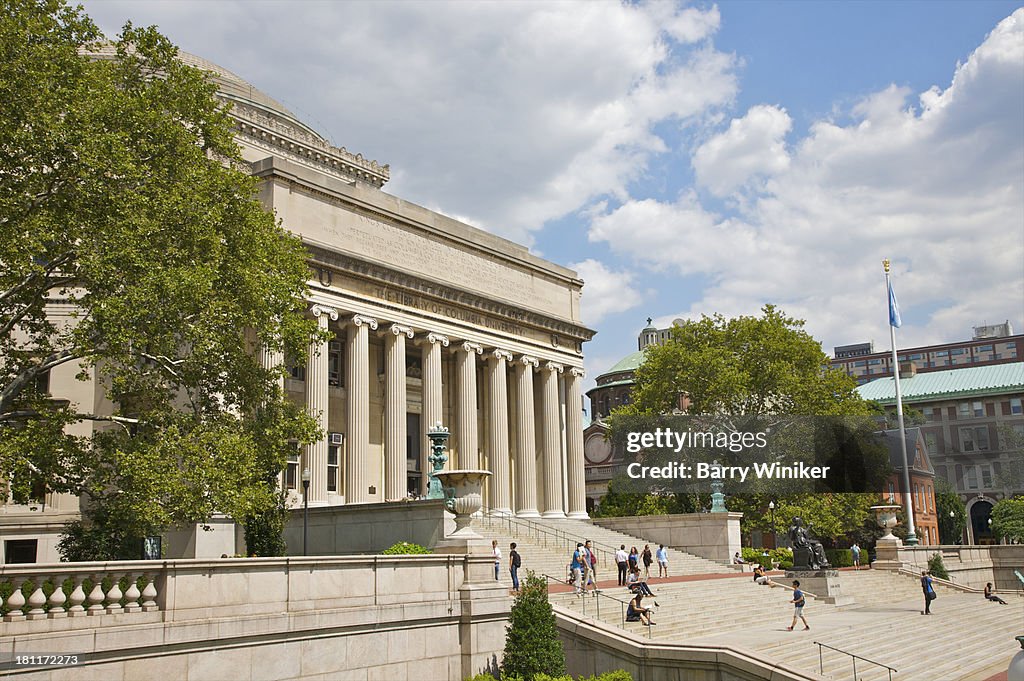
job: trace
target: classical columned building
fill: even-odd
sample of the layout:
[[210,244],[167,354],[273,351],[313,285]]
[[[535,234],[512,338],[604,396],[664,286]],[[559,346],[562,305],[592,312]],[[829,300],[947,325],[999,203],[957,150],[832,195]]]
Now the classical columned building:
[[579,322],[582,282],[573,271],[534,256],[527,248],[381,191],[390,168],[334,146],[282,106],[230,72],[189,54],[181,59],[212,72],[222,98],[232,104],[238,142],[254,176],[261,180],[260,200],[308,246],[310,271],[308,313],[330,337],[310,348],[309,359],[301,365],[278,354],[263,352],[264,363],[288,365],[285,392],[319,420],[325,438],[297,450],[280,478],[294,504],[302,503],[301,471],[310,470],[310,506],[387,502],[425,494],[429,475],[427,431],[439,422],[450,430],[448,468],[482,468],[491,472],[484,504],[497,511],[525,516],[584,517],[582,423],[582,344],[594,334]]

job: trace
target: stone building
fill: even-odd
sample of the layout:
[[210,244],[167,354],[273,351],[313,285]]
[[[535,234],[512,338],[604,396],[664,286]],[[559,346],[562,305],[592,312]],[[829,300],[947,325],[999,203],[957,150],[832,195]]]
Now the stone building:
[[[306,366],[292,366],[288,358],[264,352],[267,364],[289,363],[286,393],[318,418],[326,437],[294,454],[281,477],[293,504],[301,503],[301,471],[310,469],[310,506],[373,503],[405,499],[425,492],[428,472],[426,431],[438,421],[451,429],[449,468],[483,468],[492,472],[484,504],[497,511],[525,516],[585,518],[582,413],[583,344],[595,334],[580,321],[581,279],[571,270],[535,256],[525,247],[383,192],[390,167],[333,145],[280,104],[234,74],[198,57],[181,52],[180,59],[210,72],[224,102],[229,103],[242,156],[261,183],[260,200],[307,245],[310,269],[308,313],[333,339],[313,348]],[[50,495],[31,507],[0,506],[0,522],[20,561],[56,559],[52,541],[62,521],[77,514],[77,499]],[[99,385],[73,381],[78,366],[51,375],[50,393],[101,414],[104,400]]]
[[[969,518],[966,543],[989,543],[995,540],[988,529],[991,507],[1000,499],[1024,492],[1024,406],[1024,362],[1018,362],[901,376],[901,389],[904,404],[924,413],[920,428],[937,477],[950,481],[966,504]],[[891,410],[895,408],[895,386],[892,378],[882,378],[861,386],[858,391],[866,399],[875,400]]]

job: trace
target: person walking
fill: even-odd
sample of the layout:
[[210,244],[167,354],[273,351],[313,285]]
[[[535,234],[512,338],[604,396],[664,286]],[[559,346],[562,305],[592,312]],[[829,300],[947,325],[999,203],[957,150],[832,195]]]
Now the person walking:
[[498,546],[498,542],[496,539],[492,541],[492,553],[494,561],[494,568],[495,580],[498,581],[500,572],[501,553]]
[[924,571],[920,580],[923,592],[925,603],[925,610],[921,613],[924,615],[930,615],[930,604],[936,597],[933,585],[933,581],[929,571]]
[[650,579],[649,569],[653,562],[653,556],[649,545],[645,545],[641,556],[644,567],[644,575],[645,579]]
[[796,624],[798,617],[804,624],[804,630],[810,630],[809,625],[803,614],[803,609],[805,605],[805,598],[804,594],[800,589],[800,582],[797,580],[793,580],[793,598],[790,602],[794,605],[794,612],[791,625],[786,629],[791,632]]
[[510,565],[510,572],[513,585],[513,591],[518,593],[520,588],[518,577],[518,570],[521,566],[521,559],[520,555],[517,551],[517,543],[513,542],[510,545],[509,557]]
[[598,590],[596,568],[597,564],[596,551],[590,539],[585,539],[584,546],[587,552],[587,560],[589,572],[589,578],[594,587],[595,594],[600,591]]
[[628,558],[628,566],[630,571],[638,567],[639,563],[639,552],[636,546],[632,546]]
[[854,543],[850,549],[852,555],[853,565],[856,570],[860,570],[860,558],[861,550],[858,544]]
[[667,551],[663,545],[659,545],[659,548],[656,553],[656,557],[659,565],[659,577],[663,576],[666,578],[669,576],[668,571],[668,558]]
[[615,554],[615,558],[618,569],[618,586],[626,586],[626,581],[628,569],[628,555],[623,544]]
[[1007,605],[1005,601],[993,593],[993,588],[992,583],[987,583],[984,590],[984,595],[987,600],[1000,603],[1000,604]]
[[570,567],[572,573],[575,590],[576,595],[583,595],[585,587],[583,579],[583,569],[584,563],[582,554],[583,550],[583,544],[578,542],[572,556],[572,560]]

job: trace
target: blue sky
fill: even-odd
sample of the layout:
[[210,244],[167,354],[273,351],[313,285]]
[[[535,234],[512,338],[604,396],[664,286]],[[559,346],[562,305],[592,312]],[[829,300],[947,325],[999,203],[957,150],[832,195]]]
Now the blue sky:
[[752,314],[768,301],[801,318],[825,347],[868,340],[887,346],[885,294],[880,259],[891,256],[904,320],[899,342],[910,345],[968,338],[973,325],[1010,320],[1018,331],[1024,327],[1024,10],[1009,2],[721,2],[717,4],[633,3],[247,2],[131,2],[91,0],[85,9],[112,35],[124,20],[157,25],[184,49],[223,65],[283,102],[341,146],[392,165],[392,179],[386,190],[520,242],[553,261],[575,267],[585,279],[584,321],[600,333],[585,349],[590,378],[636,348],[636,335],[649,315],[661,323],[705,313]]

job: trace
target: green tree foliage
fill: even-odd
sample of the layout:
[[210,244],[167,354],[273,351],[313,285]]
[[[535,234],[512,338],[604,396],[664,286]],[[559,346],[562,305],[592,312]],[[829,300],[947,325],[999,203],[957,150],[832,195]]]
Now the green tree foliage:
[[991,513],[992,525],[991,529],[994,536],[1000,538],[1004,537],[1017,542],[1024,541],[1024,496],[1020,496],[1010,499],[1003,499],[995,504]]
[[689,401],[688,413],[743,415],[767,414],[809,415],[868,414],[868,407],[856,392],[856,382],[844,373],[828,367],[828,358],[817,341],[803,330],[803,321],[788,317],[772,305],[765,305],[761,317],[743,316],[732,318],[717,315],[673,326],[670,343],[647,347],[644,363],[637,370],[633,403],[623,410],[634,413],[659,414],[671,412],[679,395],[685,394]]
[[928,571],[935,577],[942,579],[948,580],[949,576],[940,553],[936,552],[931,557],[928,562]]
[[543,579],[529,570],[511,609],[501,670],[503,676],[520,677],[525,681],[533,681],[540,673],[558,677],[566,672],[564,651],[557,630],[555,617],[547,596],[547,586]]
[[[824,543],[829,544],[855,535],[867,521],[874,522],[870,507],[878,503],[877,495],[868,493],[854,494],[809,493],[796,495],[787,495],[770,498],[764,495],[736,495],[728,500],[727,505],[730,511],[742,512],[741,529],[745,535],[756,529],[765,532],[776,532],[780,538],[786,536],[793,518],[799,516],[814,535]],[[768,505],[772,500],[776,506],[774,513],[774,527]]]
[[[0,208],[0,476],[14,478],[15,497],[22,501],[35,490],[83,493],[93,510],[85,525],[115,525],[120,533],[138,537],[171,524],[201,522],[219,511],[240,519],[258,515],[277,503],[272,478],[284,465],[289,440],[310,441],[316,433],[314,422],[285,400],[276,383],[281,374],[262,369],[255,358],[257,343],[301,357],[316,327],[299,315],[308,274],[302,242],[285,232],[255,199],[256,183],[242,169],[228,116],[203,73],[176,60],[177,49],[154,30],[126,26],[114,45],[116,58],[91,57],[103,37],[82,11],[53,0],[6,0],[0,14]],[[88,407],[49,398],[45,377],[63,371],[96,383],[114,410],[96,413]]]
[[964,503],[949,482],[940,478],[935,478],[934,485],[936,512],[941,544],[960,544],[967,521],[967,515]]

